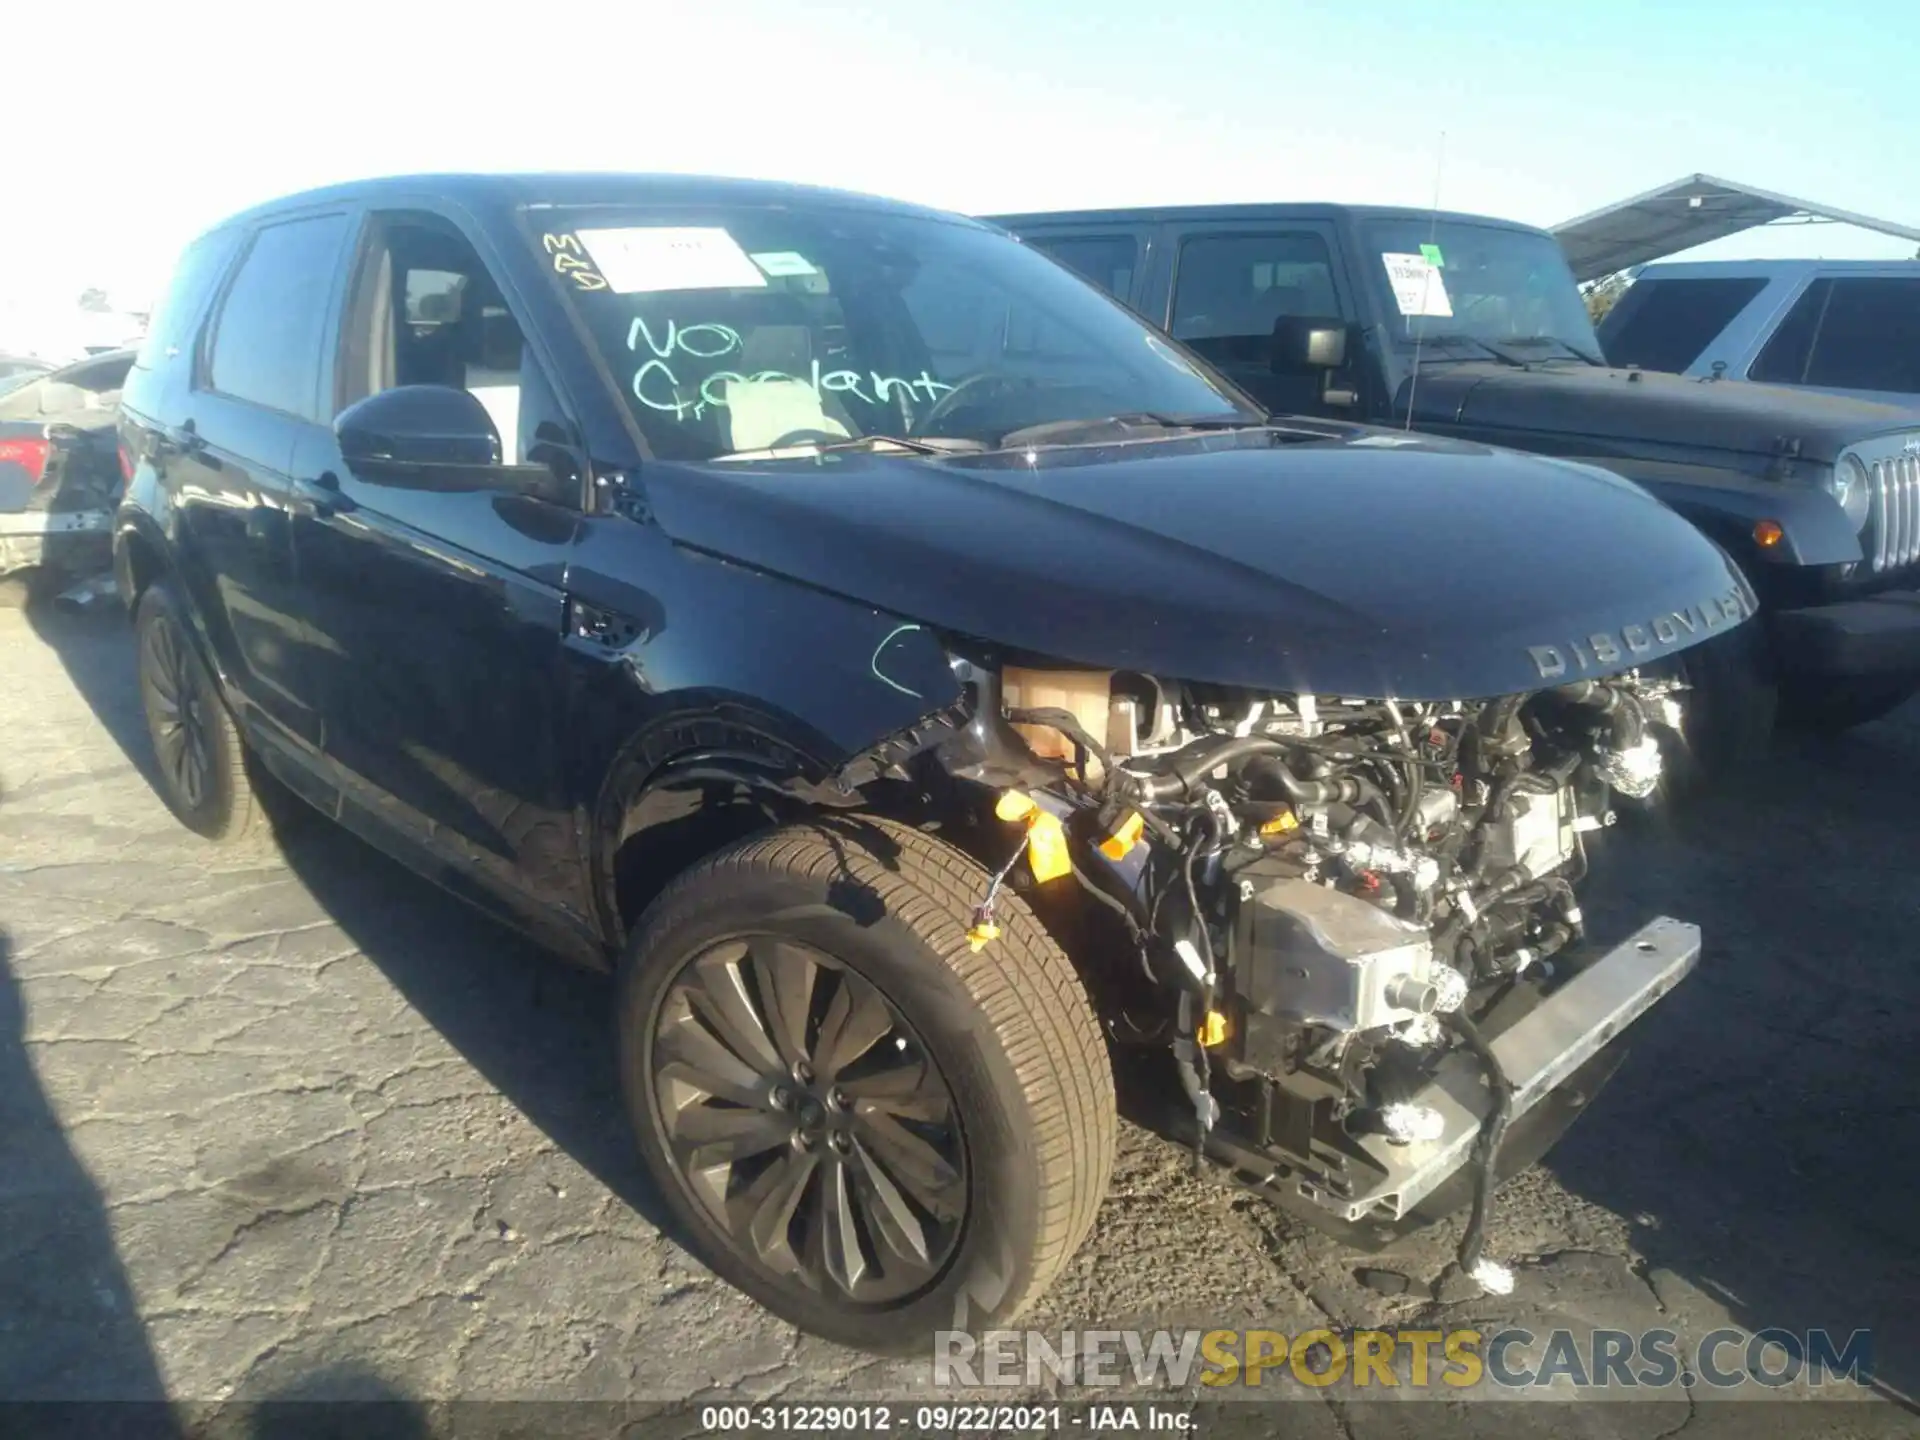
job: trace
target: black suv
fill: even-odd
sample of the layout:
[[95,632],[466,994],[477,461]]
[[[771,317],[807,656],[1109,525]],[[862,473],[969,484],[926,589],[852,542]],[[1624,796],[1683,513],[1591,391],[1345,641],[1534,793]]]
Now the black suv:
[[[124,391],[121,438],[132,471],[114,539],[164,799],[207,838],[236,839],[294,795],[571,959],[617,972],[621,1083],[641,1150],[691,1244],[723,1275],[798,1324],[875,1349],[1012,1317],[1051,1281],[1095,1220],[1116,1142],[1108,1043],[1144,1047],[1169,1106],[1154,1121],[1277,1202],[1369,1244],[1447,1210],[1542,1150],[1620,1060],[1615,1037],[1693,965],[1698,932],[1662,918],[1608,944],[1588,938],[1573,890],[1614,793],[1653,793],[1682,693],[1646,669],[1744,621],[1753,596],[1717,548],[1633,485],[1584,467],[1333,422],[1275,422],[1213,369],[1048,258],[975,221],[854,196],[732,180],[582,176],[396,179],[292,197],[222,224],[190,246]],[[1476,1217],[1460,1263],[1486,1276]]]
[[1043,213],[998,217],[999,223],[1078,270],[1209,359],[1271,411],[1397,425],[1589,463],[1636,480],[1723,545],[1742,567],[1762,601],[1766,643],[1707,648],[1682,668],[1697,688],[1696,739],[1725,758],[1746,758],[1771,720],[1775,696],[1795,724],[1841,730],[1885,714],[1920,689],[1920,416],[1892,405],[1718,378],[1689,379],[1606,363],[1561,246],[1544,230],[1484,217],[1371,206],[1253,205]]

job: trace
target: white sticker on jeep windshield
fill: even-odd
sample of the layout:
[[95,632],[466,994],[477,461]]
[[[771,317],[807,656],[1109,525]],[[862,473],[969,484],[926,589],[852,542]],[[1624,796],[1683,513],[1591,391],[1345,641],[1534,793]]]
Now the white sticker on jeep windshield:
[[582,229],[575,233],[614,293],[635,293],[767,286],[766,276],[724,227],[624,227],[612,229]]
[[1399,311],[1403,316],[1451,317],[1453,312],[1439,266],[1420,253],[1384,253],[1382,257]]

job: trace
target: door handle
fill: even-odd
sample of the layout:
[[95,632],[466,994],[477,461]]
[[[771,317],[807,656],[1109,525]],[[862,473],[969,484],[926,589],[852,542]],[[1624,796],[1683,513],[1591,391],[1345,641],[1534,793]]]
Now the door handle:
[[309,479],[297,480],[294,485],[295,492],[316,518],[326,518],[340,511],[352,509],[352,501],[342,493],[338,476],[329,470]]
[[177,426],[170,426],[146,431],[143,447],[143,456],[149,463],[159,464],[172,457],[182,457],[197,453],[204,448],[205,442],[199,437],[194,422],[189,418]]

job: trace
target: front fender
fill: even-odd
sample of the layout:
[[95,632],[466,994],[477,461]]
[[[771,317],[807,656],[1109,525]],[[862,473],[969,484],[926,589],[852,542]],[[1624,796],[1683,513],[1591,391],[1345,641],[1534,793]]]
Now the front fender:
[[[1864,558],[1858,535],[1831,494],[1803,481],[1771,481],[1719,467],[1617,457],[1571,458],[1577,463],[1603,468],[1641,485],[1745,563],[1793,567],[1812,567],[1852,563]],[[1781,542],[1764,548],[1754,543],[1753,527],[1760,520],[1775,520],[1784,532]]]
[[858,804],[858,794],[836,792],[829,781],[829,766],[815,748],[794,742],[790,724],[739,704],[727,703],[670,714],[635,735],[613,764],[592,812],[590,855],[594,891],[603,933],[616,945],[624,939],[627,917],[621,903],[618,858],[629,842],[678,837],[673,854],[660,856],[665,866],[677,871],[764,820],[789,818],[823,803]]
[[[675,806],[641,803],[676,765],[731,766],[741,786],[811,806],[847,802],[828,782],[862,783],[846,771],[853,762],[955,704],[962,696],[940,636],[929,627],[832,593],[676,546],[655,524],[616,513],[589,522],[562,579],[569,607],[566,659],[571,716],[570,779],[605,936],[617,944],[625,934],[613,881],[620,847]],[[684,819],[685,803],[667,819]]]

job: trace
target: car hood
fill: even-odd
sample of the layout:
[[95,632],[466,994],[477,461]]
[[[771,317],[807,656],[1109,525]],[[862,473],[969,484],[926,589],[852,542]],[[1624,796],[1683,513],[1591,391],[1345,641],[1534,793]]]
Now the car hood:
[[1394,432],[1354,430],[1303,442],[1275,429],[936,459],[844,452],[801,461],[646,465],[643,489],[650,514],[680,544],[843,595],[933,628],[1064,662],[1281,691],[1430,700],[1520,693],[1553,680],[1615,671],[1689,644],[1750,614],[1752,597],[1720,551],[1640,488],[1597,469]]
[[1631,455],[1639,443],[1774,455],[1797,443],[1799,455],[1830,464],[1844,447],[1866,437],[1904,429],[1920,429],[1920,411],[1853,398],[1742,381],[1695,379],[1655,372],[1550,362],[1525,369],[1491,363],[1423,365],[1414,391],[1415,423],[1514,432],[1513,443],[1527,448],[1536,434],[1590,440],[1578,453],[1596,456]]

